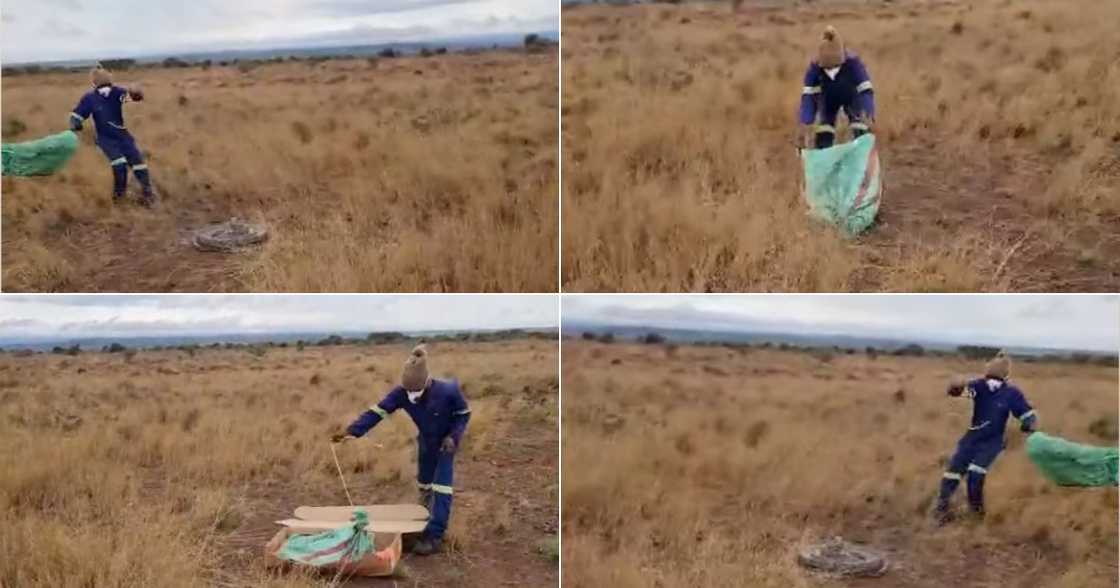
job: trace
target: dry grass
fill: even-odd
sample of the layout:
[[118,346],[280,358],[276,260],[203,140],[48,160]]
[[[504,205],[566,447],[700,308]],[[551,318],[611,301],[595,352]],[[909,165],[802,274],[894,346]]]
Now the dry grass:
[[[126,120],[150,160],[153,177],[164,197],[164,207],[153,213],[134,207],[111,209],[111,170],[86,129],[81,151],[64,172],[52,178],[3,179],[3,278],[6,291],[555,291],[557,270],[557,54],[508,51],[468,55],[267,65],[244,71],[231,67],[119,72],[118,83],[144,82],[147,102],[126,106]],[[68,113],[89,84],[83,74],[46,74],[3,79],[3,117],[26,124],[25,131],[4,141],[25,140],[62,130]],[[273,237],[260,253],[229,258],[194,252],[183,239],[190,229],[236,215],[269,223]]]
[[[888,575],[865,585],[904,587],[1109,587],[1117,585],[1117,490],[1059,488],[1047,483],[1027,461],[1017,427],[1009,427],[1008,450],[997,459],[986,489],[989,514],[986,522],[933,529],[928,514],[944,465],[970,418],[968,402],[945,397],[944,382],[953,373],[971,373],[978,366],[960,359],[877,357],[703,347],[572,342],[563,344],[563,558],[565,586],[615,586],[792,587],[864,585],[809,576],[794,561],[797,544],[836,533],[887,550],[895,565]],[[1090,423],[1101,417],[1116,423],[1116,368],[1018,363],[1014,376],[1039,412],[1043,430],[1077,441],[1098,444],[1116,443],[1090,434]]]
[[[130,359],[121,354],[86,353],[77,357],[0,355],[0,586],[29,587],[269,586],[274,588],[326,586],[330,580],[291,574],[276,576],[264,570],[260,550],[278,527],[273,523],[303,504],[346,504],[326,439],[333,427],[347,422],[382,395],[397,376],[406,347],[345,346],[327,348],[271,349],[260,355],[241,350],[139,352]],[[544,585],[556,582],[556,564],[534,552],[533,544],[555,535],[557,516],[557,351],[555,342],[534,340],[479,344],[432,344],[434,370],[462,380],[474,414],[457,461],[455,514],[448,534],[452,553],[427,560],[406,559],[399,585],[438,585],[493,586],[517,577]],[[338,448],[351,491],[357,502],[415,500],[414,427],[403,413],[380,426],[371,436]],[[511,496],[518,500],[506,507],[506,537],[497,536],[486,511]],[[509,467],[510,446],[537,459]],[[477,564],[501,558],[502,566]],[[490,470],[502,466],[501,481]],[[518,472],[523,483],[507,481]]]
[[[1120,6],[1116,2],[1017,0],[910,2],[828,0],[809,3],[751,2],[736,12],[725,2],[582,7],[563,11],[563,116],[564,181],[562,283],[570,291],[1116,291],[1120,267],[1120,49],[1114,41]],[[846,240],[807,217],[798,189],[799,162],[792,144],[802,76],[824,24],[832,22],[867,63],[875,83],[886,190],[880,226],[857,240]]]

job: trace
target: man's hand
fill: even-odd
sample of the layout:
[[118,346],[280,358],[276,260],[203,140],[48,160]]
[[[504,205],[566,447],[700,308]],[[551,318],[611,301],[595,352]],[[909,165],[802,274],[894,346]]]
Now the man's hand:
[[126,88],[129,96],[131,100],[136,101],[142,101],[144,98],[144,91],[142,85],[139,83],[137,83]]
[[967,383],[966,379],[961,376],[953,376],[949,381],[947,388],[947,394],[953,397],[957,397],[961,396]]
[[443,439],[441,446],[441,451],[445,453],[454,453],[456,450],[456,445],[455,440],[450,436],[448,436]]
[[344,430],[340,430],[333,433],[330,438],[332,443],[336,443],[335,444],[344,442],[349,439],[353,438],[349,433]]
[[795,142],[799,148],[809,149],[814,147],[814,135],[812,125],[799,124],[796,131]]

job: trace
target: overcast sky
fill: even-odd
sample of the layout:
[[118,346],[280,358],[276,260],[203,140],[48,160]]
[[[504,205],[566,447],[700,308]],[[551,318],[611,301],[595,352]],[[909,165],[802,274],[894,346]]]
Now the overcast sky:
[[0,340],[19,338],[67,338],[293,332],[460,330],[558,326],[558,304],[555,296],[509,295],[466,296],[450,295],[401,296],[389,295],[342,296],[338,295],[249,296],[211,295],[172,296],[168,295],[132,296],[103,295],[91,296],[7,296],[0,297]]
[[712,330],[749,330],[805,334],[839,334],[976,344],[1112,351],[1120,350],[1120,298],[1115,296],[937,295],[804,295],[670,296],[566,296],[563,303],[563,320],[603,322],[621,326],[652,326]]
[[254,49],[299,46],[373,44],[394,41],[411,41],[496,33],[521,33],[559,30],[557,0],[1,0],[0,15],[2,22],[2,61],[10,62],[85,59],[236,49]]

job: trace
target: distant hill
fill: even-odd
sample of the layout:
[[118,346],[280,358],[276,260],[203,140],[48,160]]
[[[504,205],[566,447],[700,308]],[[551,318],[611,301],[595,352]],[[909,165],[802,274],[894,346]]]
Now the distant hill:
[[302,47],[285,47],[250,49],[232,49],[195,52],[151,54],[143,55],[106,55],[96,59],[42,61],[36,62],[4,62],[5,67],[17,67],[31,65],[46,67],[82,67],[91,66],[100,60],[121,59],[133,59],[139,64],[159,63],[169,58],[177,58],[192,64],[209,60],[215,62],[241,60],[256,61],[280,58],[370,57],[389,49],[404,55],[416,54],[425,49],[445,48],[449,51],[460,51],[521,46],[527,34],[534,34],[541,38],[556,42],[559,38],[559,30],[553,31],[529,31],[525,33],[492,34],[441,38],[422,41],[389,42],[372,44]]
[[301,341],[313,344],[330,339],[346,341],[374,339],[380,341],[406,341],[420,339],[452,339],[497,340],[522,336],[536,336],[557,335],[557,330],[553,328],[528,327],[515,329],[453,330],[432,330],[403,332],[349,331],[251,333],[232,333],[201,335],[173,335],[123,337],[84,337],[0,338],[0,350],[15,350],[49,351],[55,347],[68,348],[78,344],[82,350],[95,351],[116,343],[126,347],[139,349],[159,347],[227,345],[247,345],[269,343],[294,343]]
[[[939,340],[918,336],[908,339],[852,335],[831,333],[803,334],[746,330],[697,330],[652,326],[614,325],[605,323],[565,321],[561,332],[565,337],[577,337],[586,332],[598,335],[610,333],[618,340],[635,340],[649,334],[661,335],[667,341],[679,343],[769,344],[816,348],[837,348],[863,350],[869,347],[885,351],[899,350],[911,345],[919,345],[927,350],[956,353],[961,345],[975,345],[975,342],[958,342]],[[1045,348],[1024,346],[1001,347],[1011,354],[1031,356],[1087,354],[1097,356],[1115,356],[1115,353],[1076,349]]]

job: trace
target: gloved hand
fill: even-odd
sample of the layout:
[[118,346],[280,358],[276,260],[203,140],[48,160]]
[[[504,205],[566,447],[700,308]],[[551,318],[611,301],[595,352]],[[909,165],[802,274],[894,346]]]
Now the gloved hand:
[[813,127],[812,125],[799,124],[796,131],[795,143],[799,148],[806,149],[814,148],[815,145]]
[[947,393],[949,396],[958,397],[963,393],[964,387],[968,384],[965,378],[958,375],[950,378],[947,389]]
[[137,84],[130,85],[127,89],[130,98],[134,101],[142,101],[144,98],[144,92],[141,83],[135,83]]
[[450,436],[448,436],[443,439],[441,446],[441,451],[445,453],[454,453],[456,450],[456,445],[455,440]]
[[346,431],[341,429],[333,433],[332,433],[330,438],[332,443],[341,443],[353,437]]
[[83,130],[83,122],[75,117],[70,115],[69,120],[69,127],[71,131],[75,132],[79,132]]

